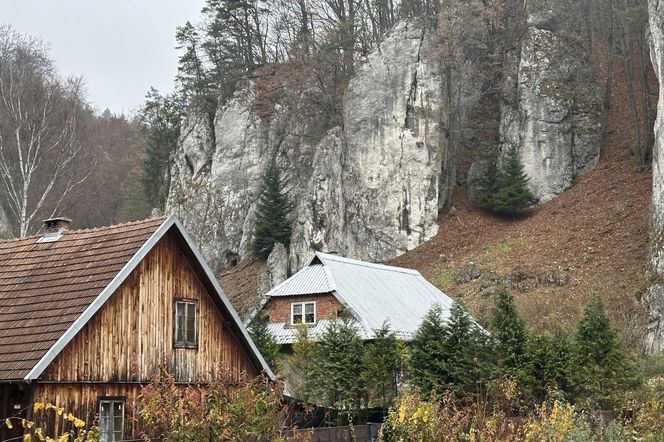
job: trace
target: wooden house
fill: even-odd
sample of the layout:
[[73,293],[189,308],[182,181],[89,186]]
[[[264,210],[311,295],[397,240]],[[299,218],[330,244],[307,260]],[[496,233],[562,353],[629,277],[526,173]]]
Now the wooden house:
[[[163,362],[179,383],[206,382],[222,364],[236,373],[245,372],[249,375],[272,374],[200,253],[178,220],[171,216],[88,230],[68,230],[68,219],[47,220],[45,234],[21,239],[0,241],[0,417],[31,414],[33,402],[52,402],[91,422],[98,416],[104,440],[111,441],[137,437],[135,397]],[[0,439],[16,436],[15,431],[3,428]]]
[[315,339],[323,333],[331,321],[336,319],[341,311],[345,311],[355,319],[360,335],[366,340],[371,340],[383,324],[388,324],[397,337],[406,341],[411,340],[427,312],[436,304],[442,308],[443,314],[447,315],[454,301],[431,284],[416,270],[366,262],[347,258],[334,254],[317,252],[303,269],[267,293],[262,301],[262,309],[267,312],[269,320],[268,329],[285,351],[297,339],[296,326],[301,323],[309,327],[309,337]]

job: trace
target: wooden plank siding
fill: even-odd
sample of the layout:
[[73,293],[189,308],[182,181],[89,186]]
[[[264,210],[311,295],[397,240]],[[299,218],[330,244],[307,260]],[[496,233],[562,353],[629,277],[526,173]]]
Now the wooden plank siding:
[[[167,234],[153,249],[112,296],[47,368],[42,378],[47,381],[148,381],[161,362],[167,363],[177,382],[203,382],[211,380],[215,371],[223,364],[237,373],[244,371],[251,376],[256,376],[258,371],[237,337],[227,325],[232,319],[224,317],[213,301],[172,234]],[[198,301],[198,349],[173,348],[174,320],[174,301],[183,298]]]
[[[67,412],[73,412],[78,418],[82,419],[89,425],[97,424],[98,404],[98,399],[104,397],[124,398],[125,402],[124,435],[125,440],[139,439],[141,435],[141,429],[136,400],[141,391],[141,384],[48,384],[42,383],[34,386],[34,402],[54,403],[65,408]],[[63,426],[62,418],[56,418],[55,413],[49,412],[46,419],[40,420],[39,416],[35,416],[47,435],[58,435],[72,427]]]

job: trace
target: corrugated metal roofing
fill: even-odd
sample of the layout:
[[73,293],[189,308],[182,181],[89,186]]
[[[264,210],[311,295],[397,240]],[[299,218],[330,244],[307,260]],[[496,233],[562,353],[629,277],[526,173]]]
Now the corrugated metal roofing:
[[[297,329],[283,322],[277,323],[268,323],[268,332],[272,334],[278,344],[291,344],[296,341],[297,333]],[[308,337],[313,340],[319,339],[327,329],[332,321],[327,319],[323,319],[318,321],[315,325],[308,328]],[[362,329],[358,329],[361,337],[367,338],[365,331]]]
[[294,293],[302,295],[310,294],[327,293],[332,292],[335,288],[334,281],[326,270],[324,265],[320,264],[314,264],[305,267],[293,276],[271,290],[266,296],[272,297],[283,296],[292,296]]
[[[448,315],[454,301],[427,281],[420,273],[415,270],[365,262],[334,255],[317,252],[309,265],[266,295],[267,297],[276,296],[291,296],[316,293],[332,292],[354,315],[365,330],[365,334],[368,338],[387,321],[394,332],[402,339],[409,340],[417,330],[423,318],[433,305],[437,304],[442,307],[444,315]],[[319,287],[320,291],[301,291],[305,289],[311,290],[315,287]],[[331,284],[322,289],[323,281]]]

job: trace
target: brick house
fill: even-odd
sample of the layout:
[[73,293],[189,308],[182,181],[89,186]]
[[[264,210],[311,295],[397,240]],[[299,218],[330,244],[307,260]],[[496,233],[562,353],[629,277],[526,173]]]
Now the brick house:
[[360,333],[366,341],[372,339],[376,330],[380,329],[386,321],[399,338],[407,341],[411,339],[428,311],[437,303],[447,314],[454,301],[427,281],[419,272],[409,269],[365,262],[325,253],[317,252],[305,267],[290,278],[275,287],[264,296],[261,308],[267,313],[269,320],[268,329],[285,351],[294,340],[297,324],[305,324],[309,327],[309,335],[313,340],[323,332],[331,320],[336,319],[341,311],[349,313],[358,322]]
[[[151,219],[95,229],[69,230],[67,218],[47,220],[44,234],[21,239],[0,241],[0,415],[2,419],[13,416],[30,418],[33,402],[50,402],[63,407],[89,423],[98,418],[103,441],[134,439],[140,436],[134,399],[162,363],[166,365],[178,384],[211,381],[222,365],[237,374],[243,372],[249,375],[272,374],[208,266],[180,222],[175,217]],[[0,426],[0,440],[21,438],[22,428]],[[57,433],[60,420],[55,420],[47,426],[49,432]]]

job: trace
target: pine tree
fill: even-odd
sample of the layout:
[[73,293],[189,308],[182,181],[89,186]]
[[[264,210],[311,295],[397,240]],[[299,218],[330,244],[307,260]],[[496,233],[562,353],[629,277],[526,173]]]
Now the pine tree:
[[498,152],[494,149],[489,152],[489,153],[484,160],[484,167],[475,192],[473,199],[478,206],[485,209],[493,209],[493,199],[500,189],[500,170],[498,162]]
[[537,201],[529,189],[528,186],[529,179],[523,169],[523,165],[520,160],[516,148],[510,148],[505,159],[504,165],[501,170],[499,182],[499,189],[492,198],[491,210],[503,213],[514,214],[533,205]]
[[310,371],[306,374],[307,390],[314,392],[314,396],[321,400],[324,405],[341,410],[359,410],[366,395],[366,388],[363,375],[364,363],[364,349],[363,342],[358,333],[358,327],[355,320],[348,318],[331,321],[328,327],[315,345],[311,360]]
[[152,88],[147,94],[145,103],[139,113],[139,120],[145,133],[147,156],[144,165],[143,175],[141,179],[148,202],[153,208],[163,209],[170,187],[170,181],[171,165],[174,153],[177,148],[180,134],[180,122],[184,114],[184,107],[180,96],[174,94],[165,96],[160,95],[156,89]]
[[263,7],[258,0],[207,0],[203,12],[206,18],[204,31],[205,37],[202,47],[206,54],[211,66],[209,74],[211,82],[226,94],[233,90],[236,83],[245,73],[260,64],[265,63],[267,58],[264,33],[260,26],[262,22],[260,17]]
[[253,317],[248,326],[250,337],[262,355],[269,367],[276,371],[277,367],[276,364],[280,347],[273,336],[269,333],[268,326],[269,321],[267,315],[264,311],[260,311]]
[[541,403],[546,400],[552,390],[569,393],[569,375],[568,371],[570,366],[571,348],[570,338],[566,333],[559,331],[554,334],[544,333],[540,334],[532,332],[528,338],[528,359],[530,363],[531,382],[527,388],[533,403]]
[[419,389],[422,394],[427,395],[436,390],[440,392],[445,391],[448,387],[445,381],[447,374],[447,351],[443,344],[447,334],[441,306],[436,305],[427,312],[411,343],[411,355],[410,360],[412,383]]
[[385,323],[381,329],[376,330],[374,339],[369,343],[365,345],[363,378],[369,387],[369,400],[376,406],[387,408],[392,406],[397,394],[397,381],[402,368],[402,342],[398,340],[394,332],[390,330],[389,324]]
[[531,368],[527,352],[527,341],[528,337],[524,322],[519,316],[512,296],[506,288],[502,287],[495,296],[495,304],[491,312],[490,329],[494,344],[495,360],[499,375],[509,377],[516,380],[523,386],[529,380]]
[[573,350],[571,360],[570,373],[573,390],[578,401],[588,406],[610,409],[617,404],[626,391],[638,385],[639,379],[636,365],[621,348],[617,332],[611,328],[608,318],[605,313],[602,302],[598,297],[593,297],[584,310],[582,319],[578,323],[573,343]]
[[278,168],[273,163],[267,171],[264,180],[263,188],[258,201],[252,246],[254,255],[263,259],[267,259],[276,243],[282,243],[287,249],[290,245],[291,229],[289,216],[291,207],[286,194],[283,190],[283,184]]
[[460,304],[453,304],[448,320],[443,319],[442,309],[438,306],[433,307],[426,315],[411,344],[411,363],[412,383],[426,396],[435,390],[439,394],[451,388],[457,396],[461,397],[478,393],[487,379],[487,352],[485,334],[470,318]]
[[176,80],[183,94],[188,97],[193,96],[203,96],[213,92],[208,90],[208,83],[206,73],[201,56],[200,39],[198,31],[188,20],[183,26],[177,28],[176,33],[176,49],[181,50],[183,54],[179,57],[178,64],[178,72]]

